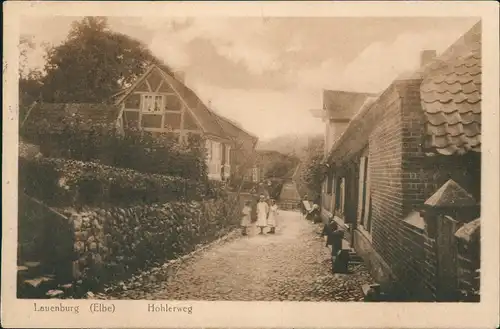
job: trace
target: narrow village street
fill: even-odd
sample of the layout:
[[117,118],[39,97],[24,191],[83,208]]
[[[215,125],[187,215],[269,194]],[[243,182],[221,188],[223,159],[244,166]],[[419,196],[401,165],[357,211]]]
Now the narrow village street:
[[162,280],[147,278],[133,288],[107,294],[106,299],[218,300],[237,301],[358,301],[363,299],[361,285],[372,282],[363,264],[354,264],[350,266],[351,274],[331,274],[330,269],[329,251],[326,247],[322,238],[319,234],[321,227],[302,218],[298,212],[282,211],[279,217],[279,227],[275,235],[258,235],[257,229],[253,227],[248,236],[234,238],[211,247],[189,258]]

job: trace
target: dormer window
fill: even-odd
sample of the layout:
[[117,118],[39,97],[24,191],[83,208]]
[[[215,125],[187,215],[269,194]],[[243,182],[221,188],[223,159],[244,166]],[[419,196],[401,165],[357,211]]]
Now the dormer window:
[[162,113],[165,106],[165,100],[163,95],[153,94],[145,94],[142,96],[141,111],[144,113]]

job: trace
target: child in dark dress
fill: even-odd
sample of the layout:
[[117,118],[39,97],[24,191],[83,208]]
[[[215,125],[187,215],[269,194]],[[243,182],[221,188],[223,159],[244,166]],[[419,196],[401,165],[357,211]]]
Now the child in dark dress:
[[342,251],[342,241],[344,236],[344,232],[339,228],[337,222],[330,218],[330,222],[324,226],[323,230],[323,234],[326,239],[326,247],[331,246],[332,268],[332,272],[338,272],[339,267],[344,267],[345,264],[339,264],[345,262],[344,257],[341,257]]

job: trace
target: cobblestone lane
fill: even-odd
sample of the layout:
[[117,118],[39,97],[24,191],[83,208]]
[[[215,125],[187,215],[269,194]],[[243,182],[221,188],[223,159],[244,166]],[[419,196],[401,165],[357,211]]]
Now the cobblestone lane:
[[283,300],[306,301],[353,301],[362,300],[362,292],[361,285],[372,281],[363,264],[350,266],[351,274],[331,274],[330,269],[329,252],[319,234],[320,227],[302,219],[299,213],[281,211],[279,219],[279,227],[275,235],[258,235],[254,226],[248,236],[240,237],[212,247],[195,255],[181,264],[175,272],[170,274],[168,280],[158,280],[137,286],[132,289],[111,294],[106,298],[140,299],[193,300],[271,301]]

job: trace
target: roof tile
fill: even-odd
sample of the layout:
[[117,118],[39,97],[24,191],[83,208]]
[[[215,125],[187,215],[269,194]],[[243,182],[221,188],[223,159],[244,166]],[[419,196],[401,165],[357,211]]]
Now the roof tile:
[[469,104],[468,102],[456,103],[451,103],[445,104],[448,106],[444,106],[441,102],[436,101],[429,103],[425,102],[425,110],[426,114],[431,116],[435,114],[441,114],[448,115],[452,114],[456,112],[460,113],[461,115],[473,113],[472,114],[477,114],[480,119],[481,112],[481,108],[475,104]]
[[427,132],[426,146],[435,152],[448,155],[457,153],[461,154],[471,151],[480,152],[481,140],[481,30],[480,23],[475,26],[447,50],[437,64],[429,66],[429,70],[422,83],[420,91],[421,102],[427,121],[426,128]]

